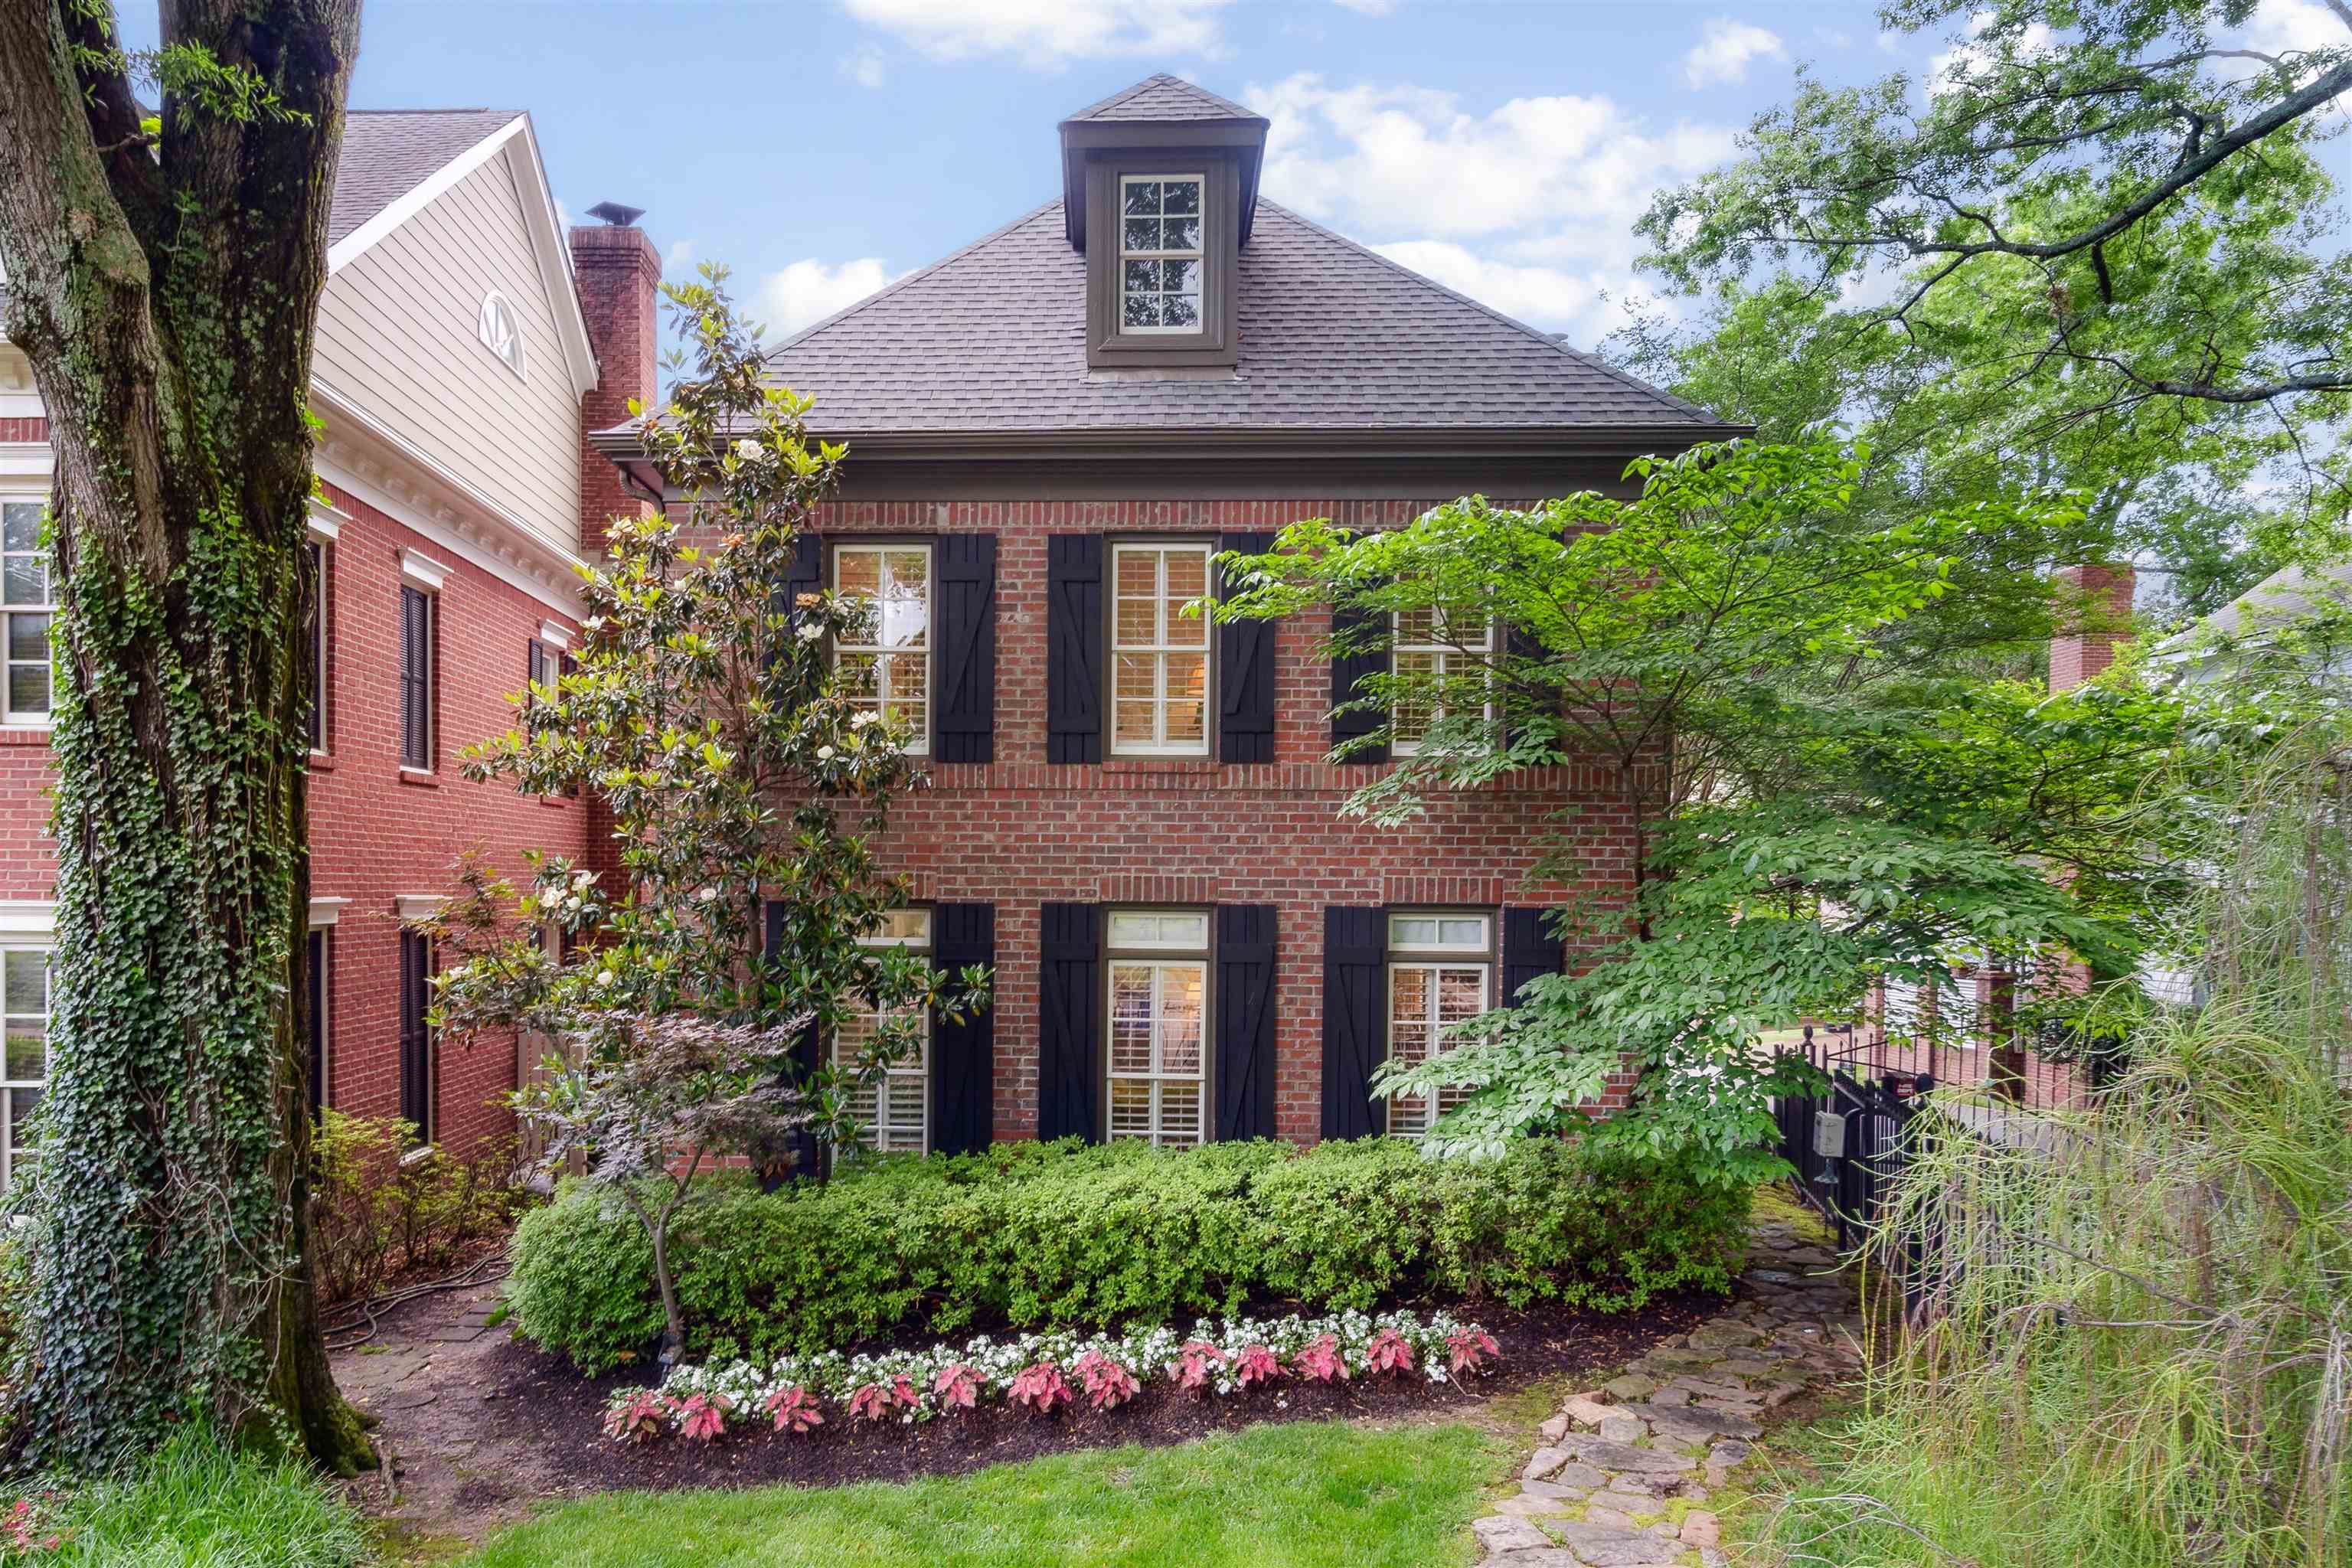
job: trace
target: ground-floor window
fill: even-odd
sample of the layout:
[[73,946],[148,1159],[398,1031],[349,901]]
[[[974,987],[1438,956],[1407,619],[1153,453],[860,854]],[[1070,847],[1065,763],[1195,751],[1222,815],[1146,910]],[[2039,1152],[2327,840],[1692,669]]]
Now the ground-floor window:
[[[1455,1043],[1444,1038],[1453,1026],[1488,1009],[1492,977],[1492,921],[1484,915],[1433,912],[1393,915],[1390,918],[1388,982],[1388,1055],[1392,1061],[1415,1064],[1450,1050]],[[1466,1096],[1465,1089],[1443,1089],[1433,1093],[1396,1096],[1390,1104],[1389,1131],[1395,1135],[1418,1138]]]
[[435,1141],[433,1077],[434,1035],[427,1017],[431,1003],[432,952],[430,941],[419,932],[405,930],[400,933],[400,1115],[415,1128],[416,1137],[425,1144]]
[[29,1124],[43,1097],[47,1076],[49,1009],[49,952],[46,946],[11,945],[0,949],[0,1008],[5,1014],[5,1079],[0,1079],[0,1089],[5,1089],[5,1114],[0,1114],[0,1189],[12,1184],[38,1160],[37,1144]]
[[1109,1137],[1142,1139],[1160,1147],[1199,1144],[1204,1136],[1207,1084],[1205,1035],[1208,1004],[1209,917],[1203,911],[1111,911],[1107,931],[1109,1038],[1107,1077]]
[[322,926],[310,929],[307,939],[307,985],[306,1003],[309,1057],[308,1097],[314,1116],[328,1103],[329,1029],[331,932]]
[[[929,1150],[930,1029],[928,1008],[870,1010],[853,1016],[838,1027],[832,1046],[835,1066],[853,1068],[866,1056],[887,1022],[909,1019],[918,1032],[915,1050],[893,1062],[876,1081],[859,1088],[850,1098],[851,1112],[860,1125],[859,1144],[884,1152],[926,1153]],[[895,947],[928,954],[931,946],[930,911],[925,908],[891,910],[878,931],[860,939],[861,946]]]

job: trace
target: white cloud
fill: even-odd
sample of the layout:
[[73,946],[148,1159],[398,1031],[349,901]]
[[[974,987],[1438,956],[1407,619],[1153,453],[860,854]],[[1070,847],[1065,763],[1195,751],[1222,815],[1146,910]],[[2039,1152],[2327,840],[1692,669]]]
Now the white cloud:
[[831,315],[885,287],[902,274],[891,273],[879,258],[868,257],[829,265],[814,258],[802,258],[762,279],[758,291],[756,313],[772,338],[788,334]]
[[1504,313],[1538,326],[1563,328],[1584,317],[1601,303],[1603,293],[1621,294],[1623,284],[1594,275],[1579,275],[1550,267],[1516,265],[1479,255],[1450,241],[1415,240],[1375,247],[1382,256]]
[[2246,28],[2249,46],[2269,54],[2340,47],[2352,44],[2352,29],[2316,0],[2263,0]]
[[1371,16],[1382,16],[1391,14],[1395,10],[1397,0],[1333,0],[1340,6],[1361,15]]
[[1071,60],[1129,55],[1213,55],[1222,47],[1218,16],[1227,0],[843,0],[854,18],[887,32],[933,58],[951,60],[998,53],[1041,68],[1055,68]]
[[870,89],[877,89],[885,84],[886,75],[884,58],[878,49],[866,47],[843,57],[837,61],[837,68],[843,77],[859,86]]
[[1685,79],[1692,88],[1743,81],[1752,60],[1767,58],[1787,59],[1787,50],[1780,37],[1772,31],[1721,16],[1704,23],[1701,41],[1683,57]]
[[671,242],[663,252],[663,264],[665,274],[671,274],[682,271],[690,267],[696,251],[696,241],[691,238],[682,238]]

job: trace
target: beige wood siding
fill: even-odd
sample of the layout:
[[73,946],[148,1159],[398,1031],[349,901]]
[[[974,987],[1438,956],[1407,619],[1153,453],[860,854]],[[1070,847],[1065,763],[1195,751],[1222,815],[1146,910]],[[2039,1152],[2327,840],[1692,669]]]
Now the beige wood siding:
[[[319,381],[549,543],[577,551],[580,495],[579,414],[511,166],[512,143],[335,274],[322,293],[313,366]],[[479,341],[476,324],[484,295],[494,288],[507,299],[525,338],[527,375],[520,378]]]

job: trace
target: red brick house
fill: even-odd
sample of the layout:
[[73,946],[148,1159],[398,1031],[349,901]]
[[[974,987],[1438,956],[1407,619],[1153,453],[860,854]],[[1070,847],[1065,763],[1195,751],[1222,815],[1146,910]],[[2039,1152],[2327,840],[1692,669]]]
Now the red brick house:
[[[1563,962],[1538,916],[1570,889],[1528,884],[1538,837],[1566,808],[1598,889],[1631,886],[1627,814],[1594,769],[1556,767],[1436,801],[1407,828],[1382,831],[1340,818],[1340,804],[1386,763],[1327,761],[1334,743],[1377,722],[1329,716],[1367,668],[1322,657],[1323,626],[1204,626],[1173,612],[1211,585],[1215,550],[1254,544],[1304,516],[1379,527],[1471,491],[1517,501],[1620,484],[1626,460],[1738,433],[1698,410],[1390,262],[1258,195],[1266,120],[1185,82],[1158,75],[1061,122],[1061,196],[776,347],[774,378],[815,400],[814,430],[850,446],[845,487],[805,546],[796,580],[877,599],[873,640],[843,647],[874,701],[914,721],[931,782],[895,812],[887,849],[920,900],[886,938],[997,971],[993,1013],[933,1037],[872,1106],[878,1141],[892,1149],[963,1149],[1029,1135],[1136,1136],[1171,1143],[1255,1135],[1301,1139],[1418,1130],[1433,1108],[1374,1101],[1367,1082],[1381,1058],[1428,1050],[1438,1031]],[[644,489],[654,480],[625,426],[593,439]]]
[[[512,1049],[442,1049],[423,1025],[428,952],[396,921],[447,893],[456,856],[479,844],[510,874],[527,847],[577,854],[592,844],[592,804],[466,783],[455,770],[461,748],[512,721],[507,696],[558,663],[577,623],[574,565],[600,537],[583,520],[608,514],[614,477],[608,462],[584,462],[582,431],[619,418],[626,396],[652,389],[651,248],[635,230],[582,230],[575,274],[528,116],[508,110],[354,112],[349,118],[330,223],[330,277],[319,310],[312,408],[325,421],[317,464],[330,503],[316,510],[311,538],[322,612],[310,634],[320,679],[309,798],[313,826],[311,929],[313,1092],[346,1112],[405,1115],[430,1140],[463,1148],[513,1123],[497,1098],[516,1081]],[[37,543],[51,465],[47,422],[22,353],[0,339],[0,522],[5,522],[5,713],[0,715],[0,995],[7,1037],[0,1183],[21,1157],[16,1131],[41,1095],[54,869],[48,823],[47,565]]]

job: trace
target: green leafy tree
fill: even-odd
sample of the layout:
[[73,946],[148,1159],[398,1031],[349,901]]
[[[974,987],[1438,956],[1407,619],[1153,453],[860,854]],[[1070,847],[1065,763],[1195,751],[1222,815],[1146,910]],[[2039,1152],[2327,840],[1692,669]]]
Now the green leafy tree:
[[[878,641],[874,598],[817,594],[779,602],[798,539],[835,483],[845,448],[807,438],[807,399],[768,384],[757,332],[736,317],[719,269],[705,266],[700,282],[663,289],[694,360],[659,414],[638,423],[648,459],[675,500],[665,515],[612,520],[605,564],[584,572],[586,640],[576,668],[524,694],[523,723],[467,752],[465,772],[539,795],[591,786],[610,807],[618,879],[556,857],[536,859],[530,886],[519,891],[473,865],[453,906],[420,925],[458,960],[441,975],[434,1018],[457,1037],[519,1027],[561,1042],[543,1081],[519,1096],[519,1109],[551,1131],[545,1157],[559,1171],[573,1161],[649,1234],[672,1356],[684,1342],[667,1248],[671,1228],[712,1159],[740,1155],[772,1177],[790,1170],[803,1138],[822,1152],[855,1140],[855,1095],[918,1043],[926,1008],[955,1018],[987,1004],[984,969],[943,977],[914,953],[865,944],[908,890],[879,868],[872,844],[894,797],[917,781],[902,722],[878,711],[828,656],[828,638]],[[805,1070],[793,1052],[809,1030],[828,1039],[854,1018],[881,1016],[859,1058]]]
[[[159,50],[129,56],[105,0],[26,0],[0,7],[0,258],[7,269],[6,334],[30,359],[57,455],[48,522],[54,577],[56,934],[50,1067],[39,1163],[26,1205],[40,1226],[16,1389],[16,1456],[26,1464],[97,1465],[150,1447],[193,1407],[254,1438],[287,1438],[341,1471],[372,1460],[358,1418],[336,1393],[316,1320],[308,1253],[310,1136],[301,1008],[308,869],[304,777],[312,678],[300,650],[312,427],[307,402],[314,310],[326,277],[326,224],[359,22],[357,0],[252,0],[164,5]],[[160,92],[159,114],[142,109],[140,87]]]
[[2172,705],[2143,692],[2103,689],[2053,704],[2039,689],[1982,677],[1861,680],[1886,634],[1953,592],[1951,568],[1980,535],[2063,526],[2072,502],[2043,497],[1898,521],[1853,515],[1867,458],[1830,443],[1778,447],[1737,442],[1632,464],[1639,496],[1574,495],[1522,512],[1472,498],[1431,510],[1402,531],[1358,535],[1317,520],[1286,529],[1273,553],[1230,562],[1250,583],[1219,614],[1277,617],[1328,604],[1346,611],[1335,652],[1391,644],[1399,623],[1452,646],[1444,668],[1406,664],[1364,680],[1361,702],[1394,717],[1370,744],[1409,725],[1416,748],[1347,806],[1377,825],[1417,814],[1431,791],[1481,787],[1512,768],[1581,763],[1614,780],[1614,801],[1566,803],[1539,871],[1577,883],[1595,810],[1631,817],[1635,864],[1630,890],[1562,910],[1562,933],[1583,950],[1579,972],[1532,983],[1512,1006],[1460,1026],[1449,1054],[1379,1079],[1383,1091],[1472,1090],[1432,1133],[1433,1150],[1491,1150],[1526,1128],[1574,1122],[1629,1055],[1641,1072],[1633,1109],[1592,1128],[1598,1140],[1698,1159],[1717,1180],[1748,1182],[1770,1168],[1769,1097],[1798,1085],[1801,1072],[1759,1047],[1762,1035],[1809,1017],[1851,1016],[1873,977],[1950,981],[1964,964],[2077,954],[2111,969],[2125,962],[2133,910],[2156,884],[2134,783],[2172,738]]

